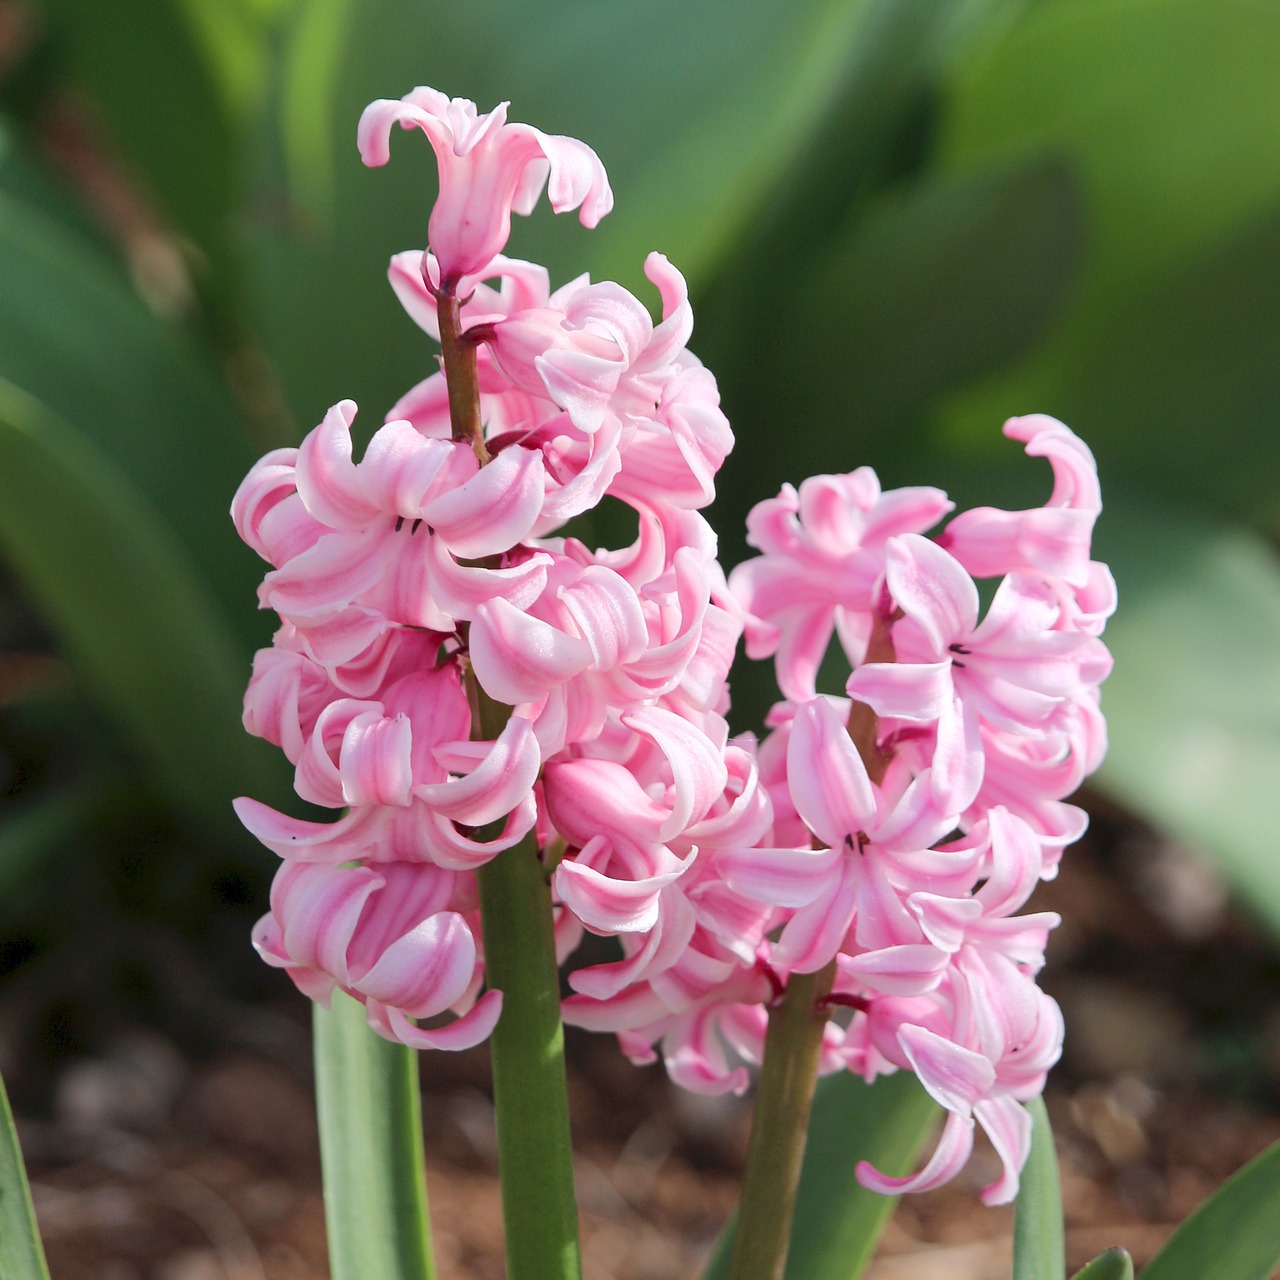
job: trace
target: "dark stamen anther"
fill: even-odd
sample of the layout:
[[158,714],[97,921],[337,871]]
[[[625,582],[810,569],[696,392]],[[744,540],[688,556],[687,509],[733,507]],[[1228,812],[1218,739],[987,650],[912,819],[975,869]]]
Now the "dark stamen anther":
[[411,536],[415,534],[423,522],[423,518],[416,518],[411,526],[410,532]]
[[398,516],[395,522],[394,529],[397,533],[401,531],[405,522],[405,517],[401,516]]

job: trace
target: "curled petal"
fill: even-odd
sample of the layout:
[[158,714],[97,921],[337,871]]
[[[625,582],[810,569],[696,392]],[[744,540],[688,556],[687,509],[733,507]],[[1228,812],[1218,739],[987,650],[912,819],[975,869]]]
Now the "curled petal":
[[479,683],[491,697],[509,705],[538,701],[554,688],[587,668],[592,658],[590,644],[526,613],[499,597],[477,606],[472,623],[469,644],[471,660]]
[[541,754],[529,720],[520,716],[512,716],[481,762],[467,777],[442,783],[418,785],[413,792],[436,811],[453,820],[471,826],[482,826],[513,810],[523,798],[531,792],[541,766]]
[[867,1189],[886,1195],[895,1195],[931,1190],[942,1185],[955,1176],[966,1163],[972,1150],[974,1121],[971,1115],[953,1112],[949,1114],[937,1147],[927,1165],[914,1175],[903,1177],[889,1177],[879,1172],[868,1161],[861,1161],[856,1168],[856,1175],[860,1184]]
[[659,840],[670,840],[706,814],[723,792],[728,780],[728,774],[723,755],[703,733],[683,717],[659,707],[649,707],[626,714],[621,717],[623,724],[653,741],[666,757],[673,778],[671,811],[659,830]]
[[720,853],[716,860],[716,869],[734,891],[754,901],[787,908],[804,907],[835,888],[839,880],[839,867],[845,855],[841,846],[818,850],[777,848],[732,849]]
[[974,1110],[979,1122],[987,1133],[1002,1162],[1003,1169],[1000,1178],[981,1190],[980,1197],[985,1205],[992,1206],[1010,1203],[1018,1196],[1019,1176],[1029,1154],[1032,1136],[1032,1118],[1019,1102],[1010,1097],[1000,1097],[977,1103]]
[[499,1019],[502,1010],[503,992],[492,990],[485,993],[467,1013],[443,1027],[426,1028],[415,1025],[401,1010],[390,1008],[385,1010],[386,1022],[376,1021],[373,1001],[369,1003],[370,1024],[375,1030],[391,1039],[415,1049],[435,1049],[458,1051],[472,1048],[489,1038]]
[[666,871],[635,880],[621,880],[606,875],[575,859],[565,859],[556,868],[553,881],[556,892],[562,902],[590,928],[606,933],[644,933],[654,928],[657,923],[661,890],[678,879],[693,861],[693,854]]

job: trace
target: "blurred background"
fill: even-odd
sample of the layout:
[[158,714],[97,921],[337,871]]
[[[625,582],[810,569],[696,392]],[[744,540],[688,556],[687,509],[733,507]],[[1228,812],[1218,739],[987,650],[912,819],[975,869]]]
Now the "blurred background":
[[[431,344],[402,313],[384,278],[391,253],[423,245],[435,171],[423,138],[398,136],[388,169],[362,168],[354,131],[363,104],[425,83],[591,143],[610,170],[617,209],[593,234],[544,210],[516,224],[511,252],[550,263],[553,278],[616,278],[656,306],[640,264],[657,247],[689,276],[698,321],[691,346],[715,371],[737,438],[713,513],[728,564],[744,555],[743,516],[784,481],[871,463],[887,484],[936,483],[963,504],[1039,505],[1051,478],[998,431],[1007,415],[1043,410],[1066,420],[1097,452],[1106,506],[1094,553],[1114,566],[1122,609],[1107,633],[1117,667],[1105,691],[1112,752],[1089,797],[1095,826],[1033,906],[1064,912],[1044,980],[1068,1014],[1068,1051],[1049,1092],[1063,1155],[1071,1257],[1123,1240],[1142,1259],[1211,1186],[1280,1132],[1280,886],[1274,842],[1280,767],[1280,7],[1278,0],[740,0],[731,8],[669,0],[0,0],[0,1065],[18,1111],[53,1269],[59,1280],[304,1280],[325,1275],[305,1002],[247,946],[274,861],[235,825],[232,795],[291,805],[287,762],[238,726],[250,658],[272,630],[253,594],[263,566],[237,541],[226,511],[239,478],[265,449],[296,442],[339,397],[357,399],[366,431],[435,362]],[[731,1204],[746,1122],[741,1103],[695,1104],[623,1062],[610,1042],[573,1040],[571,1060],[591,1275],[633,1280],[693,1276]],[[501,1276],[484,1055],[436,1055],[424,1063],[431,1184],[444,1277]],[[975,1207],[987,1156],[952,1189],[899,1206],[875,1280],[987,1280],[1005,1273],[1009,1215]],[[755,727],[769,702],[768,674],[743,671],[734,686],[737,728]]]

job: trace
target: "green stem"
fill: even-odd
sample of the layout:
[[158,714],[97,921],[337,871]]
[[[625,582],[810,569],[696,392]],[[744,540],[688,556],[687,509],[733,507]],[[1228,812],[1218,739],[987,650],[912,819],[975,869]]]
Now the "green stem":
[[383,1040],[367,1027],[363,1005],[336,990],[329,1010],[316,1006],[313,1015],[317,1103],[332,1280],[435,1280],[427,1206],[417,1058],[416,1051]]
[[818,1067],[823,1031],[829,1016],[823,1002],[831,990],[835,969],[834,961],[816,974],[792,974],[783,998],[770,1010],[766,1043],[728,1280],[780,1280],[783,1276]]
[[503,992],[503,1011],[490,1041],[507,1259],[507,1280],[577,1280],[581,1275],[557,965],[555,955],[550,890],[539,859],[536,838],[531,835],[478,870],[487,983]]
[[[487,985],[503,992],[503,1010],[490,1040],[508,1280],[580,1280],[581,1272],[557,964],[550,888],[533,833],[478,869]],[[453,439],[470,442],[482,467],[489,461],[482,430],[475,346],[462,338],[459,302],[451,289],[442,288],[436,297]],[[512,709],[489,698],[469,669],[465,679],[472,713],[474,739],[493,742],[505,726]],[[480,836],[491,839],[503,825],[499,822]]]

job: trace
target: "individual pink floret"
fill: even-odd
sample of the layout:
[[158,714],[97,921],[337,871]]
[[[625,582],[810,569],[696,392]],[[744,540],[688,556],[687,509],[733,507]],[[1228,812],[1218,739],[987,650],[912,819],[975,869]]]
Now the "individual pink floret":
[[393,124],[424,130],[436,155],[440,179],[439,195],[431,213],[428,230],[430,247],[439,261],[444,288],[454,289],[462,278],[484,270],[508,242],[511,213],[530,214],[545,184],[552,207],[557,213],[579,208],[582,225],[593,228],[612,207],[613,198],[604,169],[594,151],[576,139],[546,134],[529,125],[506,123],[507,102],[482,115],[472,101],[450,97],[432,88],[418,87],[400,100],[377,100],[364,109],[358,129],[358,146],[365,165],[380,166],[389,161],[389,136]]
[[[253,944],[266,963],[285,969],[302,992],[327,1007],[333,988],[338,987],[365,1005],[370,1026],[386,1038],[417,1048],[465,1049],[487,1039],[501,1011],[502,995],[494,990],[478,996],[484,977],[475,937],[479,924],[474,885],[455,873],[426,865],[386,864],[376,868],[287,863],[277,872],[271,894],[271,912],[259,921],[253,932]],[[448,1024],[430,1029],[417,1024],[450,1011],[458,1017]]]
[[785,484],[778,497],[756,504],[748,518],[748,542],[763,553],[738,565],[729,576],[730,586],[748,615],[746,628],[747,656],[758,660],[774,655],[779,687],[786,698],[802,702],[815,696],[817,672],[834,632],[838,631],[851,665],[862,660],[870,636],[873,592],[883,572],[885,543],[896,534],[925,532],[954,506],[942,491],[924,487],[882,491],[876,474],[865,466],[847,475],[810,477],[797,489]]

